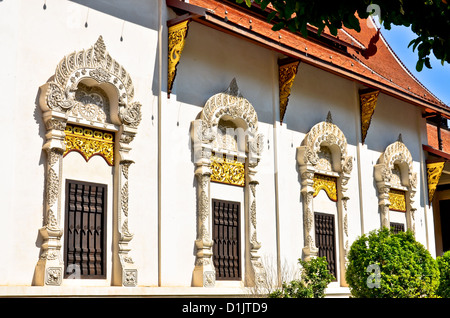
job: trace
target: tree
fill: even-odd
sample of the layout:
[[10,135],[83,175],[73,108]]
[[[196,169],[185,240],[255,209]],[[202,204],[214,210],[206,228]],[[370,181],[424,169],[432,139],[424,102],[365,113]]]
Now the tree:
[[386,228],[383,228],[362,236],[352,243],[348,256],[348,265],[346,271],[346,280],[350,288],[353,297],[362,298],[413,298],[436,297],[436,292],[439,285],[440,274],[438,265],[424,246],[415,240],[414,235],[411,231],[401,232],[395,234]]
[[436,294],[441,297],[446,298],[450,298],[450,251],[446,251],[444,255],[440,256],[436,259],[440,273],[440,283],[437,291]]
[[409,27],[418,37],[410,42],[408,47],[412,47],[413,52],[417,49],[418,58],[416,69],[420,72],[424,65],[431,69],[430,58],[431,51],[443,66],[445,62],[450,63],[450,4],[445,0],[375,0],[320,1],[308,0],[234,0],[238,3],[245,3],[250,6],[254,3],[260,5],[263,11],[270,5],[272,9],[267,18],[269,22],[273,23],[273,30],[278,30],[286,28],[293,32],[300,32],[304,37],[308,36],[307,24],[317,28],[317,34],[320,35],[326,27],[332,35],[337,35],[338,29],[345,27],[360,32],[361,28],[357,15],[362,19],[377,15],[385,29],[390,30],[392,25]]
[[319,257],[306,261],[299,259],[298,261],[301,266],[301,279],[295,279],[288,283],[283,281],[282,288],[276,290],[269,294],[269,298],[323,298],[325,295],[325,289],[331,281],[335,279],[333,275],[329,271],[327,267],[328,264],[325,257]]

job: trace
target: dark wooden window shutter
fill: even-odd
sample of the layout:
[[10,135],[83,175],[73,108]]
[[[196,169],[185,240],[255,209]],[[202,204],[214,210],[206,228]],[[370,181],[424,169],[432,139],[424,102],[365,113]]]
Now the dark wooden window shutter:
[[107,186],[102,184],[97,184],[70,180],[66,180],[66,203],[65,226],[65,278],[76,278],[77,273],[80,274],[80,278],[106,278],[106,216]]
[[315,212],[315,233],[316,245],[319,250],[318,254],[319,258],[325,256],[328,263],[328,268],[331,274],[336,278],[337,276],[336,270],[337,266],[336,262],[335,233],[335,220],[334,215],[330,214]]
[[216,280],[239,280],[241,277],[240,241],[240,203],[238,202],[225,201],[213,199],[212,201],[213,213],[213,238],[214,242],[213,249],[214,264],[216,272]]
[[392,222],[391,221],[390,226],[393,231],[395,235],[396,234],[400,232],[404,232],[405,230],[405,225],[402,223],[396,223]]

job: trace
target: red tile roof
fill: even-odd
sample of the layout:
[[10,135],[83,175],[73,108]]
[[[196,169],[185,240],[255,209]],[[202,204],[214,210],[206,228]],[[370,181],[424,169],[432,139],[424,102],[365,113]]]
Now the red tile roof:
[[[279,51],[288,56],[296,58],[341,76],[358,81],[368,87],[376,88],[390,95],[423,107],[428,111],[438,111],[450,118],[450,108],[441,101],[416,79],[407,69],[389,46],[381,33],[376,44],[376,53],[368,58],[363,57],[363,53],[367,53],[370,41],[378,32],[372,21],[369,25],[366,20],[360,20],[361,31],[358,32],[344,28],[338,31],[338,36],[333,36],[325,29],[322,39],[327,38],[333,42],[347,47],[347,52],[335,48],[313,38],[304,38],[298,33],[294,33],[287,30],[273,31],[271,24],[267,22],[264,16],[236,5],[231,1],[207,0],[190,0],[188,5],[203,8],[205,15],[194,20],[218,29],[244,38],[266,47]],[[177,0],[166,0],[169,6]]]

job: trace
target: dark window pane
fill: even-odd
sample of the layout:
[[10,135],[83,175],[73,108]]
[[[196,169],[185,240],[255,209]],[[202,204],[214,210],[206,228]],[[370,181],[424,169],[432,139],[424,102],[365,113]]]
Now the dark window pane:
[[212,199],[213,217],[213,238],[214,242],[213,251],[213,257],[217,280],[237,280],[241,278],[240,244],[239,226],[240,222],[240,203]]
[[107,185],[89,183],[71,180],[66,180],[66,208],[65,231],[65,278],[77,278],[78,273],[80,278],[106,278],[106,263],[105,265],[106,253],[105,247],[106,239],[106,203]]

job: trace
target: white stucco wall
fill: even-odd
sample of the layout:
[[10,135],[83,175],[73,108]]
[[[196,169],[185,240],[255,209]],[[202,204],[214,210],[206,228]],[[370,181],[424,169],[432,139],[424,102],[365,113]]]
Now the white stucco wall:
[[[157,2],[133,1],[133,6],[125,5],[119,1],[95,2],[95,8],[86,0],[86,5],[71,1],[47,1],[47,9],[43,10],[43,2],[15,1],[0,2],[2,52],[1,67],[5,70],[0,79],[2,87],[8,92],[0,103],[3,110],[9,109],[10,117],[2,116],[1,125],[10,132],[8,137],[12,146],[8,151],[9,156],[2,156],[2,166],[6,168],[4,178],[9,181],[2,186],[2,201],[6,203],[0,211],[5,230],[0,233],[2,241],[9,241],[4,260],[0,265],[0,285],[30,285],[40,249],[38,229],[43,226],[44,175],[46,156],[42,149],[45,139],[45,129],[42,119],[42,113],[37,103],[39,88],[53,75],[60,60],[69,53],[90,48],[101,35],[111,56],[124,66],[132,77],[135,90],[134,100],[142,102],[143,108],[142,128],[132,143],[132,147],[141,151],[131,151],[136,164],[130,168],[130,193],[135,193],[130,201],[130,209],[134,215],[130,219],[130,230],[136,234],[133,242],[146,241],[138,253],[132,255],[138,264],[150,270],[141,272],[139,279],[146,285],[157,285],[157,266],[156,257],[149,257],[157,248],[156,230],[148,231],[157,228],[156,139],[156,126],[151,118],[156,102],[152,89],[157,82],[156,72],[158,11]],[[86,17],[88,24],[85,28]]]
[[[38,229],[42,226],[46,156],[42,149],[45,138],[45,129],[37,102],[39,87],[53,75],[60,60],[69,53],[91,47],[101,34],[111,56],[127,69],[133,80],[136,100],[142,103],[142,118],[137,135],[131,144],[134,163],[129,171],[129,228],[134,235],[131,254],[139,270],[138,283],[140,287],[190,287],[195,263],[196,216],[197,210],[196,186],[190,129],[208,98],[225,90],[235,77],[242,94],[255,107],[259,122],[259,133],[264,134],[264,149],[258,167],[256,194],[258,240],[262,245],[259,253],[264,261],[275,267],[278,258],[283,265],[296,268],[304,246],[303,213],[300,178],[296,158],[297,149],[312,126],[326,119],[329,110],[335,123],[343,132],[348,142],[347,155],[353,156],[353,168],[348,185],[349,244],[361,234],[380,227],[377,192],[372,169],[386,147],[395,141],[400,133],[413,158],[413,166],[418,178],[416,198],[416,238],[434,252],[432,212],[426,205],[426,185],[421,164],[422,144],[426,139],[424,123],[419,109],[381,93],[364,146],[360,144],[358,84],[301,62],[293,86],[283,124],[279,124],[277,53],[194,22],[190,23],[188,35],[170,98],[166,97],[167,27],[163,21],[162,43],[158,43],[158,1],[134,0],[126,5],[121,1],[48,1],[46,11],[41,2],[16,1],[0,1],[0,29],[3,46],[9,48],[2,51],[0,84],[7,92],[0,101],[1,108],[7,111],[0,121],[8,136],[9,147],[0,160],[4,168],[0,215],[4,226],[0,238],[4,245],[4,261],[0,262],[0,286],[30,286],[40,249]],[[75,152],[64,159],[64,177],[96,182],[107,183],[110,196],[113,189],[111,168],[105,165],[99,157],[87,163]],[[211,183],[211,197],[244,202],[243,188]],[[315,200],[316,212],[336,208],[322,192]],[[64,282],[63,286],[92,285],[96,282]],[[168,14],[164,6],[161,19],[166,22]],[[159,100],[159,75],[162,79],[162,92]],[[219,282],[219,287],[238,286]]]

